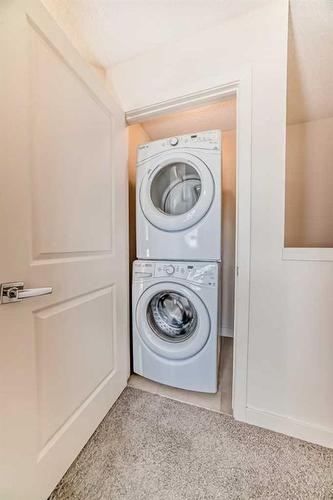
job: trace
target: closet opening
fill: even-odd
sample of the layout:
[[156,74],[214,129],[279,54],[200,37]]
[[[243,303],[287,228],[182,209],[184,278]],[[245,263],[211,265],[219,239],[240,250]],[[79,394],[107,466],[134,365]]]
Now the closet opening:
[[[234,317],[236,258],[236,191],[236,179],[237,163],[236,159],[237,143],[236,119],[237,115],[236,94],[217,102],[176,112],[156,116],[128,126],[129,142],[128,166],[129,170],[129,255],[130,295],[132,303],[132,272],[133,262],[137,259],[136,236],[136,185],[137,151],[139,146],[155,141],[186,136],[194,136],[198,133],[215,130],[220,131],[222,139],[221,169],[222,175],[222,251],[220,284],[221,288],[218,307],[221,320],[219,324],[218,361],[218,390],[216,394],[176,388],[158,383],[133,373],[129,380],[129,385],[167,397],[227,414],[232,415],[233,369]],[[133,315],[133,306],[131,302],[131,310]],[[133,319],[131,317],[131,334]]]

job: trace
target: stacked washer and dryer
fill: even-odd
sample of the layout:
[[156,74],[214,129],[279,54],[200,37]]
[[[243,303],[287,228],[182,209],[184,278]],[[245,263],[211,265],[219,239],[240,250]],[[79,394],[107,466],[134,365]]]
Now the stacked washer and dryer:
[[221,225],[222,203],[221,132],[215,130],[156,141],[139,146],[137,153],[136,206],[137,259],[133,264],[132,302],[133,306],[133,350],[134,372],[154,381],[175,387],[203,392],[216,392],[218,376],[218,339],[220,328],[220,311]]

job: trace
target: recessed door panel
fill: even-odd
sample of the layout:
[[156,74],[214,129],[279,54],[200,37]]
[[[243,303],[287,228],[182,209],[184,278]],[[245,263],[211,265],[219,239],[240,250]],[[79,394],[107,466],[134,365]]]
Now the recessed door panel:
[[114,350],[113,346],[114,338],[114,310],[113,287],[89,294],[40,311],[35,314],[37,371],[40,441],[40,447],[43,448],[48,441],[62,426],[75,411],[79,410],[81,406],[98,386],[111,372],[114,366]]
[[111,166],[111,151],[112,121],[110,112],[97,98],[73,70],[42,35],[31,26],[31,103],[32,165],[33,255],[37,257],[44,254],[98,251],[110,251],[112,241],[110,220],[112,187]]

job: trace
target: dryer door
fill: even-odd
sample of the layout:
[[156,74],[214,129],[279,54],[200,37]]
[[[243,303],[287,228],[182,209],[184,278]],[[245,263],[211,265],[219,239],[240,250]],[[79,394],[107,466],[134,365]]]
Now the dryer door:
[[141,296],[136,307],[136,323],[138,332],[144,343],[157,355],[170,359],[185,359],[191,357],[200,352],[207,342],[210,332],[210,318],[206,307],[200,298],[190,289],[178,283],[164,282],[151,286]]
[[170,153],[166,153],[155,162],[144,177],[140,189],[140,204],[146,218],[157,228],[167,231],[179,231],[191,227],[202,219],[209,209],[214,197],[214,181],[210,171],[206,164],[195,156],[188,153],[183,153],[176,157]]

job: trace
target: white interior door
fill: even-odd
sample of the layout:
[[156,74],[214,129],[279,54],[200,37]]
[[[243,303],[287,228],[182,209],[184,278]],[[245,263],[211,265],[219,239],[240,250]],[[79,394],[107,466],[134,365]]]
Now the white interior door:
[[124,116],[96,76],[81,59],[60,30],[37,0],[3,0],[0,5],[1,47],[0,103],[1,113],[0,149],[1,153],[0,172],[0,282],[24,281],[26,287],[53,287],[53,294],[0,305],[0,500],[45,500],[125,386],[129,373],[128,307],[127,184],[127,143]]

